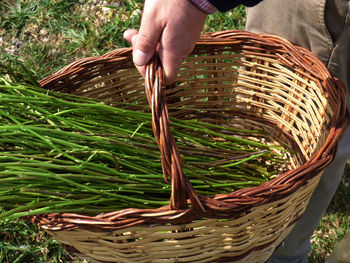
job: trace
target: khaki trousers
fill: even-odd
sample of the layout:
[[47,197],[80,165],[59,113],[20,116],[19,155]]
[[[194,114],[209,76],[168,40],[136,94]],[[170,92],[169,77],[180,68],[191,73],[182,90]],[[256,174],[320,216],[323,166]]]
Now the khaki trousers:
[[[281,36],[295,44],[307,48],[320,58],[330,71],[344,83],[350,94],[350,0],[264,0],[255,7],[247,9],[247,17],[246,30],[258,33],[267,33]],[[271,259],[270,263],[308,263],[307,256],[310,250],[310,239],[335,193],[342,176],[346,162],[350,157],[350,128],[346,133],[341,139],[336,158],[325,171],[318,186],[313,195],[305,212],[297,223],[295,227]],[[349,93],[347,97],[348,108],[350,108],[350,98]]]

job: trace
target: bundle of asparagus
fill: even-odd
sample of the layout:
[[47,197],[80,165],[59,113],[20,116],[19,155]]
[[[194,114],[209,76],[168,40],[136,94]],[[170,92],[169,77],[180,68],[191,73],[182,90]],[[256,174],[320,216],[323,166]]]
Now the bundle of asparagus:
[[[115,211],[125,208],[152,208],[168,205],[171,188],[163,179],[160,153],[153,135],[150,113],[111,106],[105,102],[48,91],[38,87],[11,83],[2,78],[0,88],[0,204],[1,210],[0,219],[12,219],[24,216],[56,212],[71,212],[93,215],[103,212]],[[274,177],[286,161],[286,152],[279,146],[272,146],[253,140],[244,139],[236,134],[245,134],[249,137],[262,136],[263,132],[259,130],[240,130],[193,120],[182,120],[171,117],[171,128],[181,154],[184,172],[198,193],[208,195],[231,192],[236,189],[256,186]]]

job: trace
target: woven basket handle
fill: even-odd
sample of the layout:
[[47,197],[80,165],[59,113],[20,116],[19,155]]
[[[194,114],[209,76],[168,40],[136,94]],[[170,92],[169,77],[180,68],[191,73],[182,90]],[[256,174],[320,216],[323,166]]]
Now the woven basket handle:
[[145,84],[146,95],[152,112],[152,128],[159,148],[161,153],[161,158],[164,178],[166,182],[171,183],[171,194],[170,203],[171,209],[182,209],[187,208],[187,200],[190,199],[193,207],[204,210],[202,205],[188,178],[184,175],[180,159],[180,155],[174,138],[169,127],[169,116],[164,93],[162,86],[162,82],[164,77],[163,69],[159,58],[157,54],[155,54],[146,67]]

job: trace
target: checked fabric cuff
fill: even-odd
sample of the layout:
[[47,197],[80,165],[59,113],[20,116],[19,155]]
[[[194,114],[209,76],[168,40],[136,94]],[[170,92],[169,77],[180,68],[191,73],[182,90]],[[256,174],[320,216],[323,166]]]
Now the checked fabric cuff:
[[214,13],[218,11],[218,9],[214,6],[207,0],[189,0],[201,10],[208,14],[210,14]]

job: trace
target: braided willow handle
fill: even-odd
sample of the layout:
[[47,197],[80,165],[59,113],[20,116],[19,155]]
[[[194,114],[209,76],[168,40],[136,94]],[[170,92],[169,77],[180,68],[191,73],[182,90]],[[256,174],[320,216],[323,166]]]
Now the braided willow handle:
[[165,96],[162,86],[164,75],[160,59],[156,53],[146,67],[145,87],[147,98],[149,104],[152,112],[152,128],[159,148],[161,153],[161,158],[164,178],[166,182],[171,183],[171,192],[170,205],[171,209],[182,209],[187,207],[187,200],[190,199],[193,207],[199,209],[204,210],[204,209],[188,178],[184,174],[181,163],[179,151],[174,138],[170,130],[168,109],[167,108]]

